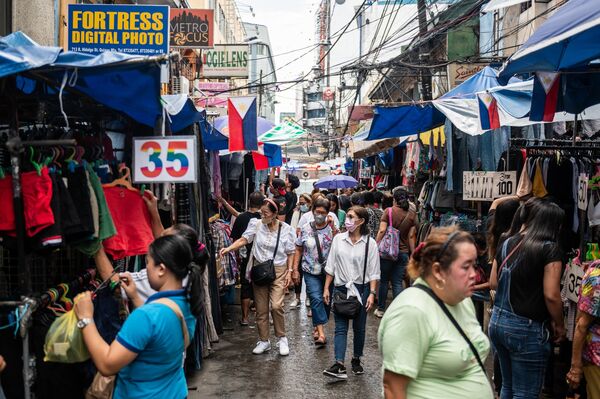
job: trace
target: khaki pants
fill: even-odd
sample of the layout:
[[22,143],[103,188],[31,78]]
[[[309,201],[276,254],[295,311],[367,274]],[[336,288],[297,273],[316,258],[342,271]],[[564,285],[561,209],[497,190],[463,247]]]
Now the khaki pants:
[[587,391],[588,399],[600,399],[600,366],[592,365],[585,365],[583,369],[587,385]]
[[287,266],[275,266],[276,277],[275,281],[269,285],[265,286],[259,286],[253,283],[254,296],[254,300],[256,308],[256,321],[259,337],[261,341],[267,341],[269,338],[269,303],[271,310],[276,337],[284,337],[286,334],[285,330],[284,313],[285,281],[287,270]]

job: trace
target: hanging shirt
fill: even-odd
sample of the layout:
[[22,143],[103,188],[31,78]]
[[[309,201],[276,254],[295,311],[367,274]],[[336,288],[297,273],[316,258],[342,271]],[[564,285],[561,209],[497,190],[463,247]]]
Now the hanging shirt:
[[131,399],[140,398],[181,399],[189,396],[183,368],[184,339],[180,321],[175,312],[165,305],[151,302],[160,298],[168,298],[174,301],[180,308],[185,320],[190,337],[194,336],[196,325],[196,320],[185,297],[185,290],[161,291],[151,296],[145,304],[132,312],[125,322],[116,339],[122,345],[129,350],[137,354],[136,359],[118,372],[114,394],[115,399],[126,398]]
[[118,234],[104,241],[104,250],[115,259],[120,259],[124,257],[146,254],[149,246],[154,239],[151,227],[151,220],[149,212],[139,192],[130,190],[122,187],[105,187],[103,191]]

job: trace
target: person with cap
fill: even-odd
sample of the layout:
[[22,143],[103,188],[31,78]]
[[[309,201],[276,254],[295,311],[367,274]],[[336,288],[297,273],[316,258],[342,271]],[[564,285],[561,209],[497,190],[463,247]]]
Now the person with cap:
[[291,285],[295,248],[296,235],[294,231],[288,224],[277,219],[279,208],[276,202],[271,199],[266,198],[260,210],[261,219],[252,219],[242,237],[229,246],[220,251],[221,258],[231,251],[235,251],[251,243],[254,243],[248,265],[247,276],[252,276],[252,267],[272,260],[275,268],[275,280],[265,285],[259,285],[253,281],[253,287],[256,310],[256,323],[259,336],[259,340],[253,351],[256,355],[265,353],[271,349],[271,344],[269,338],[269,307],[271,311],[275,332],[278,339],[279,352],[281,356],[289,356],[289,344],[286,335],[284,313],[284,305],[285,289]]
[[406,267],[408,263],[410,253],[414,250],[415,244],[415,235],[411,233],[415,230],[416,222],[416,213],[410,210],[407,191],[402,189],[394,190],[394,206],[388,209],[381,215],[379,229],[377,233],[376,240],[379,245],[385,235],[391,220],[391,226],[399,231],[400,247],[400,252],[397,260],[381,258],[381,277],[378,295],[378,307],[374,314],[381,319],[385,311],[389,282],[392,286],[393,298],[395,298],[403,291],[403,283]]

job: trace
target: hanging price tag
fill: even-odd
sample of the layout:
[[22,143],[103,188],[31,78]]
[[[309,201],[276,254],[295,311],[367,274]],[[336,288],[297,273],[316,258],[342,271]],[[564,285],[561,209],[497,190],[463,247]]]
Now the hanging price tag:
[[581,210],[587,210],[588,206],[588,183],[589,179],[587,174],[580,174],[578,184],[578,208]]
[[564,284],[566,284],[566,295],[568,299],[574,302],[578,302],[579,292],[581,287],[581,283],[585,273],[583,268],[575,264],[569,263],[569,264],[565,272],[565,279]]
[[195,136],[170,136],[172,137],[133,138],[133,177],[134,183],[148,183],[169,182],[184,183],[197,181],[197,173],[196,169],[197,161],[197,148]]

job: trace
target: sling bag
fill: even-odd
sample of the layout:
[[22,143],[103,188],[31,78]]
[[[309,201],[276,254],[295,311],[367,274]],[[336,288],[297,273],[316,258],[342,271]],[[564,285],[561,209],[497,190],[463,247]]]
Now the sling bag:
[[252,266],[251,273],[252,282],[259,286],[265,286],[270,284],[276,279],[276,275],[275,271],[274,262],[278,249],[282,225],[279,223],[277,238],[274,253],[272,258],[264,262],[259,263]]
[[[352,296],[349,299],[346,294],[336,291],[333,296],[332,311],[339,316],[349,319],[355,319],[360,315],[363,306],[357,297]],[[362,284],[364,285],[365,281],[369,244],[369,237],[368,235],[365,247],[365,254]]]

